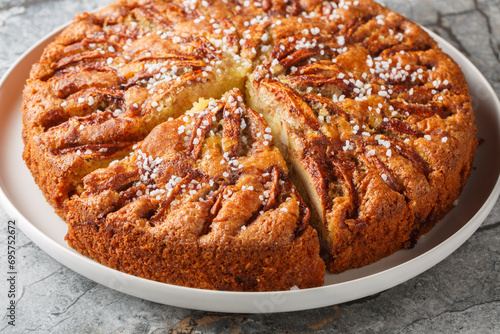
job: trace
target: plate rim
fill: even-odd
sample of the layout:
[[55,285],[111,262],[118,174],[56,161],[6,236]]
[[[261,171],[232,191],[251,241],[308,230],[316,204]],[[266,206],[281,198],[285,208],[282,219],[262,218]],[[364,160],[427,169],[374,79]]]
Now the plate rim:
[[[391,288],[421,274],[446,258],[462,245],[479,227],[493,208],[500,194],[500,172],[490,193],[481,206],[469,220],[459,229],[440,243],[419,255],[392,267],[361,277],[346,281],[313,288],[289,291],[250,292],[209,290],[179,286],[150,280],[127,274],[105,266],[72,250],[65,247],[44,233],[24,216],[22,212],[14,205],[5,192],[0,181],[0,204],[9,216],[18,220],[20,228],[27,237],[56,261],[85,277],[110,288],[136,297],[168,305],[193,309],[229,313],[268,313],[298,311],[322,307],[359,299]],[[452,58],[458,63],[456,57],[474,73],[473,77],[481,81],[488,90],[496,107],[496,112],[500,114],[500,100],[488,81],[472,62],[449,42],[429,29],[423,27],[438,43],[440,48],[453,51]],[[38,48],[44,47],[70,23],[68,22],[53,29],[22,53],[4,74],[0,80],[0,90],[25,58]],[[413,266],[419,267],[418,263],[428,259],[430,253],[434,253],[440,248],[445,248],[445,255],[433,260],[431,265],[426,264],[425,269],[410,270],[405,273],[405,268]],[[322,303],[314,299],[320,296],[331,295],[334,289],[346,288],[350,296],[337,297],[333,303],[324,297]],[[353,291],[351,286],[368,279],[373,280],[378,288],[360,292]],[[130,291],[127,287],[131,284],[141,285],[145,282],[152,287],[146,294]],[[182,297],[192,293],[199,295],[203,305],[193,305],[191,299],[183,302]],[[166,294],[177,299],[165,301],[164,294],[154,294],[155,290],[164,290],[166,286],[170,291]],[[81,262],[91,268],[95,269],[99,273],[89,273],[76,265]],[[230,301],[237,297],[240,305],[225,305],[224,301]],[[223,302],[215,304],[211,299],[217,297]],[[75,263],[67,263],[68,259],[76,259]],[[299,308],[295,305],[297,300],[301,300]],[[115,278],[110,283],[109,276]]]

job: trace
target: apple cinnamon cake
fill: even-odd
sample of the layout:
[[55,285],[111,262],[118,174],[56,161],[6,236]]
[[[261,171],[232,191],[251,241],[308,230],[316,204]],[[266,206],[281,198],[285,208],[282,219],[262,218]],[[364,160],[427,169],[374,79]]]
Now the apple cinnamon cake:
[[477,143],[471,99],[462,70],[419,25],[370,0],[349,1],[289,0],[120,0],[95,13],[78,15],[47,48],[31,71],[23,95],[23,120],[24,160],[49,203],[68,224],[67,242],[75,250],[105,265],[137,276],[168,283],[207,289],[261,291],[322,286],[326,266],[332,274],[367,265],[414,244],[452,208],[469,175]]

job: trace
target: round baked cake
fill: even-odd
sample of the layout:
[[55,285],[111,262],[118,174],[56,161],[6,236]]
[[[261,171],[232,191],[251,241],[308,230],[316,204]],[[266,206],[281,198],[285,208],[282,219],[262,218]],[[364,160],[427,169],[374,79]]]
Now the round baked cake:
[[75,250],[107,266],[139,277],[190,287],[221,290],[266,291],[322,286],[326,267],[332,274],[366,265],[415,244],[420,236],[430,230],[453,206],[466,181],[476,149],[474,116],[467,84],[459,67],[420,26],[372,1],[266,0],[248,1],[226,0],[121,0],[93,14],[81,14],[52,42],[32,69],[23,94],[23,120],[24,160],[49,203],[68,224],[67,242]]

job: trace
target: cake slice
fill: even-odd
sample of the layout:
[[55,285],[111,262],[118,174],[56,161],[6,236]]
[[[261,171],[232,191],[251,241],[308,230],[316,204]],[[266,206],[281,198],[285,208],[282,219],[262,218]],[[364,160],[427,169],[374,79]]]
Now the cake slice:
[[306,288],[322,285],[325,267],[319,255],[318,234],[308,225],[309,212],[289,179],[286,163],[273,143],[270,129],[262,117],[244,105],[242,97],[238,90],[229,91],[221,100],[202,100],[187,114],[159,125],[125,158],[85,176],[83,183],[83,193],[74,195],[68,203],[68,244],[79,252],[109,267],[148,279],[185,286],[210,289],[255,291],[286,290],[293,287]]

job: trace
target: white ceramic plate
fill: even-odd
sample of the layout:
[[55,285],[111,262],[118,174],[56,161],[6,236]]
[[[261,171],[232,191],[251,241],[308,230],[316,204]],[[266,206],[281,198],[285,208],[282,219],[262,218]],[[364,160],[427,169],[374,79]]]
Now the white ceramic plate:
[[106,286],[137,297],[169,305],[209,311],[248,313],[267,313],[303,310],[336,304],[361,298],[395,286],[423,272],[443,260],[467,240],[481,224],[493,207],[500,192],[500,104],[493,90],[483,76],[467,59],[448,43],[436,35],[431,33],[445,51],[461,65],[469,83],[477,116],[478,138],[482,139],[475,161],[475,167],[459,200],[458,206],[454,209],[430,232],[419,240],[415,248],[398,252],[374,264],[337,275],[326,274],[324,286],[310,289],[280,292],[230,292],[193,289],[155,282],[122,273],[104,266],[75,252],[65,243],[66,225],[53,211],[34,182],[21,157],[23,146],[21,135],[21,112],[22,90],[32,64],[38,60],[44,47],[61,31],[57,29],[25,53],[10,69],[0,82],[0,172],[0,203],[11,217],[16,219],[23,232],[43,250],[59,262],[87,278]]

